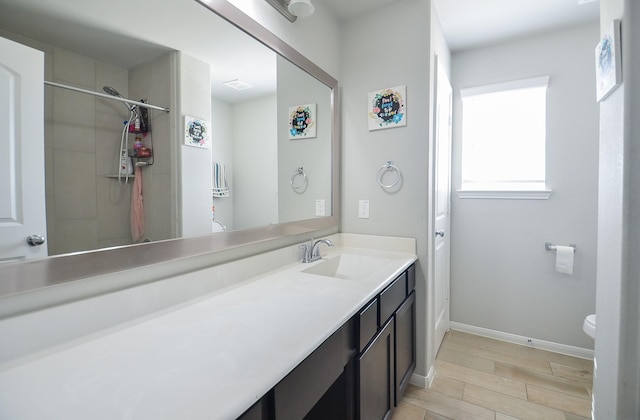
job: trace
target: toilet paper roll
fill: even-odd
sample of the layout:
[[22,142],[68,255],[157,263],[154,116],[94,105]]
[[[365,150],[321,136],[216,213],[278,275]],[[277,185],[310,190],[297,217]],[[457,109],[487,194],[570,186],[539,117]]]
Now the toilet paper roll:
[[569,246],[556,246],[556,271],[562,273],[569,274],[573,274],[574,254],[574,248]]

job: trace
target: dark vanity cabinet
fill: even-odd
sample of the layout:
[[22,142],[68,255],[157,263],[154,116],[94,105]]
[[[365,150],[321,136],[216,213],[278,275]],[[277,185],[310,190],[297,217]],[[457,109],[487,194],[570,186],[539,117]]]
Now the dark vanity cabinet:
[[[359,352],[357,360],[357,418],[362,420],[390,418],[393,409],[401,399],[415,367],[416,356],[415,349],[416,344],[415,327],[415,267],[413,265],[388,286],[357,315],[359,330]],[[371,335],[370,316],[374,307],[378,308],[378,327]]]
[[264,420],[272,418],[270,414],[271,410],[270,404],[272,400],[272,392],[270,392],[262,398],[238,418],[238,420]]
[[258,402],[241,416],[242,420],[318,419],[349,420],[355,419],[368,420],[388,419],[400,400],[415,368],[416,358],[416,325],[415,266],[412,265],[392,282],[302,362]]
[[353,317],[343,325],[271,390],[243,414],[239,419],[246,420],[298,419],[313,420],[339,419],[350,420],[354,419],[355,413],[354,403],[355,399],[355,320]]
[[280,382],[274,387],[274,413],[276,419],[352,419],[353,405],[353,361],[355,354],[354,321],[352,318],[338,330]]

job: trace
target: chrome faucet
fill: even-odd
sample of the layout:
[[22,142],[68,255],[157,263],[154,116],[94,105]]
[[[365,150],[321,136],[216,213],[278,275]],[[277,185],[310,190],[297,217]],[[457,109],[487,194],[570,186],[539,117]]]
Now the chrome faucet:
[[327,239],[320,239],[315,241],[311,239],[309,244],[304,244],[299,246],[303,249],[303,256],[302,263],[310,263],[321,259],[321,256],[319,252],[319,245],[323,243],[330,247],[334,246],[334,244],[331,240]]

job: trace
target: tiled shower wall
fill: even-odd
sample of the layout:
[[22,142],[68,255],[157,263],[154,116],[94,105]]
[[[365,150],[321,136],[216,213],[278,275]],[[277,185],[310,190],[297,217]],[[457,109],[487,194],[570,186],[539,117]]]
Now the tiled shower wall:
[[129,98],[136,100],[144,99],[151,104],[171,108],[171,113],[154,110],[149,110],[150,133],[141,140],[148,147],[152,147],[154,155],[152,166],[142,167],[144,204],[145,212],[145,233],[144,238],[154,241],[178,237],[178,217],[177,206],[178,196],[177,187],[171,183],[177,177],[173,175],[177,169],[173,162],[176,157],[176,145],[175,126],[178,113],[176,107],[172,105],[176,77],[174,72],[177,53],[171,52],[139,65],[129,70]]
[[[47,180],[46,188],[49,255],[127,244],[131,243],[129,223],[130,200],[132,182],[121,186],[117,180],[106,176],[117,174],[118,158],[123,121],[128,118],[128,109],[120,103],[60,88],[47,87],[45,91],[46,117],[45,133]],[[128,70],[55,47],[47,64],[50,68],[46,72],[48,78],[55,82],[101,92],[104,85],[115,87],[125,98],[128,93]]]
[[[131,194],[133,178],[127,183],[117,178],[123,122],[129,117],[129,112],[123,103],[59,88],[47,87],[45,91],[45,134],[47,181],[46,188],[49,255],[131,244],[130,225]],[[150,102],[163,104],[169,101],[173,57],[169,54],[130,70],[119,67],[56,47],[47,50],[46,78],[55,82],[103,93],[103,86],[113,86],[124,97],[130,96],[129,81],[131,77],[143,88],[133,93],[133,99],[145,98]],[[142,168],[145,209],[145,234],[142,239],[159,240],[175,237],[175,223],[172,223],[171,166],[171,131],[168,114],[155,111],[150,112],[151,132],[143,141],[150,147],[152,136],[155,156],[154,166]],[[135,136],[129,135],[129,145],[133,142]],[[160,92],[154,92],[154,87],[159,87]]]

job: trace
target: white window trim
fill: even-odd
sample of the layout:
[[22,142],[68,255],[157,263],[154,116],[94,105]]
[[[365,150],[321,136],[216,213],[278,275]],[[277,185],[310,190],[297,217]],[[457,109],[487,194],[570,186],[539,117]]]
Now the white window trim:
[[549,83],[549,76],[534,77],[536,78],[523,79],[500,83],[460,89],[460,93],[461,97],[477,95],[502,91],[540,87],[548,87]]
[[543,190],[457,190],[456,192],[459,199],[501,199],[526,200],[548,200],[552,194],[552,190],[548,190]]

